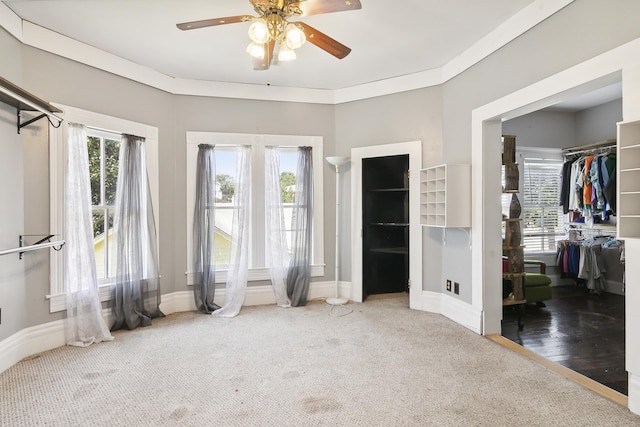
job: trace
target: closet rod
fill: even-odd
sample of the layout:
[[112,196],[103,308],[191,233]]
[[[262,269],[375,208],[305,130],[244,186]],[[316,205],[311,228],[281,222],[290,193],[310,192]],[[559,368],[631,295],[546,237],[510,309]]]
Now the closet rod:
[[617,146],[617,142],[614,138],[610,140],[607,140],[585,145],[563,148],[562,151],[569,154],[570,153],[580,152],[587,151],[600,148],[613,147]]
[[[61,248],[66,242],[65,240],[50,242],[40,243],[53,236],[52,234],[46,238],[41,240],[35,244],[26,246],[22,246],[23,240],[23,236],[20,236],[20,246],[16,248],[8,249],[0,251],[0,256],[15,253],[20,253],[20,259],[22,259],[22,253],[32,251],[45,248],[52,247],[56,250],[60,250]],[[54,248],[59,245],[59,248]]]
[[[54,127],[59,127],[63,119],[54,113],[61,113],[62,111],[43,100],[5,79],[0,76],[0,102],[13,106],[17,109],[17,133],[19,134],[22,128],[42,118],[46,117]],[[42,114],[25,122],[21,122],[21,111],[38,111]],[[57,121],[57,125],[53,123],[52,119]]]

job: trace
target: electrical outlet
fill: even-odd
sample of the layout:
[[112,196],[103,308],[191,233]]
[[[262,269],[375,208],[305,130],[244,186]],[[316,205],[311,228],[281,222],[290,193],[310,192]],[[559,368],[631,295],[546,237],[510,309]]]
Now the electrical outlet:
[[460,283],[456,282],[454,284],[454,292],[455,294],[459,294],[459,284]]
[[451,292],[452,288],[452,284],[451,280],[447,280],[446,283],[446,290],[450,292]]

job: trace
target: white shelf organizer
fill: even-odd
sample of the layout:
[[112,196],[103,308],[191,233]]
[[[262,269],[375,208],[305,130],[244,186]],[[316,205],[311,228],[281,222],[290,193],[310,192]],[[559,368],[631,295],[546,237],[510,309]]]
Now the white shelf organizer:
[[640,238],[640,121],[618,122],[618,130],[617,181],[618,185],[617,208],[617,233],[619,239],[632,238]]
[[467,164],[445,164],[421,170],[421,224],[425,226],[436,227],[466,228],[471,226],[471,166]]

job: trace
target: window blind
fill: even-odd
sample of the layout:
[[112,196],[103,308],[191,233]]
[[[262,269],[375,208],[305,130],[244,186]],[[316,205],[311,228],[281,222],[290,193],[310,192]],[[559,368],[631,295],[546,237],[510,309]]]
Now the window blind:
[[563,222],[563,213],[559,203],[561,184],[562,161],[524,158],[522,198],[523,240],[526,252],[556,252],[556,242],[564,237]]

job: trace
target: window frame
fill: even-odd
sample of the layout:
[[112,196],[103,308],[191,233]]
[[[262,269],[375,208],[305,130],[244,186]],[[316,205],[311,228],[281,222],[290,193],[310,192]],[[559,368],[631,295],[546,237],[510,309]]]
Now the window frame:
[[[64,236],[64,194],[67,152],[68,126],[69,122],[82,124],[88,127],[115,133],[137,135],[145,138],[145,146],[149,184],[154,211],[154,217],[159,248],[160,242],[160,236],[158,232],[159,222],[159,164],[158,141],[158,128],[153,126],[60,104],[54,104],[65,112],[60,114],[64,120],[58,128],[49,127],[50,142],[49,147],[50,183],[50,226],[51,234]],[[50,258],[50,293],[46,297],[50,303],[50,313],[66,310],[64,291],[64,263],[65,251],[52,251]],[[99,288],[101,301],[107,301],[110,297],[111,282],[101,282]]]
[[[248,145],[252,146],[251,163],[252,185],[257,182],[264,184],[264,175],[265,167],[264,149],[268,146],[290,147],[311,146],[313,151],[314,190],[313,227],[313,259],[311,270],[311,277],[321,277],[325,275],[324,252],[323,189],[323,138],[318,136],[252,134],[187,131],[186,136],[187,168],[186,186],[187,194],[186,212],[187,216],[186,227],[187,244],[186,269],[185,275],[188,287],[193,285],[193,241],[192,237],[193,223],[193,212],[195,200],[196,161],[199,144],[222,145]],[[251,260],[254,265],[260,262],[265,266],[265,248],[264,232],[256,232],[256,230],[264,230],[264,192],[252,187],[251,206],[260,206],[260,210],[251,213],[251,243],[249,248]],[[248,281],[263,281],[270,280],[269,270],[265,267],[249,268]],[[216,283],[225,283],[227,279],[227,269],[216,270]]]
[[[544,164],[545,159],[549,164],[553,163],[559,165],[559,177],[562,169],[563,158],[562,149],[558,148],[524,147],[517,147],[516,154],[517,161],[521,166],[519,181],[519,198],[522,205],[521,219],[524,218],[525,212],[528,208],[525,198],[525,176],[528,165],[535,164]],[[528,249],[525,244],[524,252],[531,255],[540,254],[546,254],[555,253],[556,249]],[[566,221],[565,215],[561,212],[562,208],[559,204],[559,194],[558,192],[557,203],[557,207],[559,211],[559,218],[560,220],[559,227],[563,229]],[[523,223],[522,235],[523,233],[523,246],[525,243],[525,229]],[[561,233],[556,236],[562,236]]]

